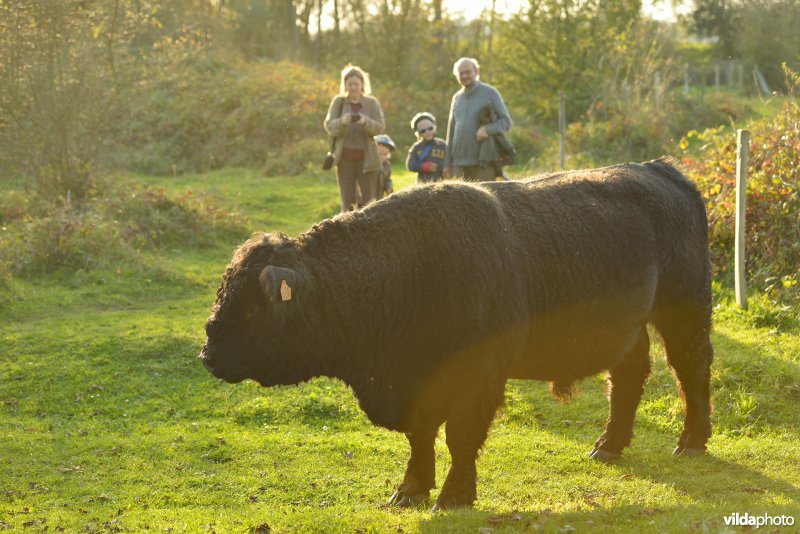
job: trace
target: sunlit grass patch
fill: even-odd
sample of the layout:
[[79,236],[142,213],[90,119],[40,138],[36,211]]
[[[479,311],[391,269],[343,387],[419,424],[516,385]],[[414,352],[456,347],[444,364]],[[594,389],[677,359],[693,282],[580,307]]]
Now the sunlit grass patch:
[[[607,418],[606,379],[600,375],[580,381],[573,399],[564,405],[551,398],[544,383],[513,380],[478,461],[478,499],[474,509],[429,514],[433,499],[407,511],[385,505],[403,474],[409,451],[405,437],[370,424],[350,390],[340,382],[322,377],[298,386],[263,389],[252,382],[230,385],[212,378],[195,359],[205,338],[203,328],[221,275],[233,249],[253,231],[276,229],[295,235],[316,223],[320,208],[337,202],[338,192],[331,176],[267,177],[246,170],[171,178],[139,178],[169,195],[208,195],[248,223],[238,231],[216,237],[201,248],[180,243],[142,252],[136,263],[19,279],[12,304],[0,309],[0,437],[4,447],[0,468],[0,526],[16,530],[226,532],[286,531],[367,532],[519,532],[523,531],[724,532],[724,516],[736,512],[791,514],[800,521],[800,415],[795,408],[800,397],[800,328],[769,299],[755,299],[751,311],[739,311],[725,288],[716,284],[712,387],[714,431],[706,457],[678,458],[671,455],[683,421],[681,398],[657,334],[652,331],[652,369],[637,416],[634,440],[621,459],[608,466],[587,457]],[[443,428],[436,442],[437,482],[440,488],[450,464]],[[410,185],[414,175],[398,172],[397,183]]]

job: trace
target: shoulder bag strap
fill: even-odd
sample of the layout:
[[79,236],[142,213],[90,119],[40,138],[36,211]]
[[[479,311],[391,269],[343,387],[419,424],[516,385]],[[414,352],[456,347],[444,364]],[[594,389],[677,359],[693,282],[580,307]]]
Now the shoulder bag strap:
[[[344,98],[340,97],[337,100],[338,107],[338,111],[336,114],[337,118],[341,118],[342,111],[344,104]],[[336,137],[332,135],[331,140],[331,146],[329,152],[333,154],[335,147]]]

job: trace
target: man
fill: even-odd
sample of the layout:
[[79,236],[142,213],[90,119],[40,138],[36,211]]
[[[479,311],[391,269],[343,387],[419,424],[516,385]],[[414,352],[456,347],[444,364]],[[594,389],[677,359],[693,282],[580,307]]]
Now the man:
[[[479,81],[480,69],[476,59],[464,57],[455,62],[453,72],[463,87],[452,98],[446,139],[447,147],[443,175],[445,179],[454,177],[472,181],[491,181],[495,179],[495,168],[487,161],[481,161],[481,146],[490,136],[508,132],[511,127],[511,119],[500,94],[494,87]],[[481,125],[481,111],[488,106],[494,121]]]

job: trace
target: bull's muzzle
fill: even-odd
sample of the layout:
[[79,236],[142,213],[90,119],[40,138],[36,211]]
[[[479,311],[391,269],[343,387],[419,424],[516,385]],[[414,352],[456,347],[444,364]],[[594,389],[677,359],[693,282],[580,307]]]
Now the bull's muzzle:
[[198,358],[202,363],[207,370],[213,374],[215,370],[215,361],[213,355],[213,351],[205,344],[201,351],[198,355]]

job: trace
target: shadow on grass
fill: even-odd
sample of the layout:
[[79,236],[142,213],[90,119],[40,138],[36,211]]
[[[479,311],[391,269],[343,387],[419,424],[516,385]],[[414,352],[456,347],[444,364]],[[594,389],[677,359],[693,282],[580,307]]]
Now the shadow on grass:
[[[800,425],[800,413],[795,408],[800,398],[800,365],[792,351],[800,348],[800,338],[781,341],[780,336],[774,336],[774,347],[761,346],[761,338],[753,337],[751,341],[743,342],[716,331],[713,336],[715,351],[711,383],[713,432],[710,444],[713,448],[714,436],[723,435],[756,437],[765,432],[796,432]],[[578,434],[597,433],[584,445],[590,449],[596,437],[602,433],[609,406],[596,377],[586,379],[579,384],[579,393],[566,405],[558,405],[546,394],[541,383],[525,381],[513,381],[514,386],[508,390],[505,417],[514,423],[532,426],[532,431],[543,430],[567,437],[576,437],[575,422],[583,427]],[[661,432],[665,440],[675,441],[683,428],[683,407],[676,379],[660,354],[655,360],[636,418],[634,432],[651,431]]]
[[[745,466],[709,455],[696,458],[671,458],[655,454],[645,457],[637,456],[621,460],[616,465],[598,467],[608,471],[607,478],[612,480],[611,488],[607,482],[595,494],[580,484],[567,493],[555,491],[553,498],[544,498],[549,506],[542,505],[543,491],[537,493],[538,503],[527,506],[517,498],[512,513],[480,509],[480,494],[487,488],[479,486],[479,509],[463,509],[434,514],[419,522],[419,530],[426,533],[489,529],[493,532],[541,531],[548,532],[578,532],[590,529],[612,529],[616,531],[718,531],[725,528],[724,518],[735,512],[776,516],[787,514],[800,522],[800,487]],[[655,494],[648,495],[647,486],[657,492],[664,489],[677,497],[677,502],[659,502]],[[639,496],[634,490],[623,488],[627,484],[645,484]],[[593,498],[600,499],[619,500],[619,505],[596,502]],[[574,510],[560,512],[552,510],[564,506]],[[541,476],[552,485],[550,473]],[[586,469],[591,473],[599,468],[592,466]],[[577,506],[588,509],[574,511]],[[622,496],[615,495],[614,486]]]
[[[770,508],[768,512],[733,508],[714,510],[698,505],[681,505],[661,508],[656,507],[622,506],[609,511],[601,509],[583,512],[554,513],[546,509],[536,512],[514,512],[507,514],[498,514],[476,510],[439,513],[419,522],[418,531],[424,533],[463,532],[552,532],[561,533],[594,531],[623,532],[733,532],[736,527],[726,525],[726,519],[735,513],[761,516],[767,514],[780,522],[783,516],[795,526],[783,527],[792,530],[800,520],[797,510],[783,506]],[[780,526],[776,526],[766,532],[781,532]],[[755,527],[744,527],[744,532]],[[456,528],[453,521],[457,518]]]
[[[447,532],[456,517],[460,528],[491,529],[495,532],[599,528],[644,531],[715,531],[727,528],[723,518],[735,512],[775,516],[787,513],[800,522],[800,486],[790,481],[792,475],[781,476],[780,465],[793,466],[792,452],[781,450],[800,426],[800,414],[790,408],[796,404],[795,386],[800,382],[800,367],[784,348],[768,351],[754,338],[752,342],[741,342],[717,331],[715,338],[716,355],[713,384],[715,434],[709,444],[710,454],[697,458],[672,457],[669,453],[683,424],[683,413],[661,419],[654,409],[637,417],[636,434],[631,448],[613,465],[586,463],[589,479],[566,491],[553,479],[574,479],[575,463],[563,457],[574,452],[584,457],[601,431],[607,408],[599,392],[590,387],[561,412],[568,418],[582,418],[582,425],[560,424],[558,406],[541,407],[546,398],[541,388],[517,384],[510,422],[521,426],[513,434],[489,439],[485,456],[493,457],[478,469],[485,481],[505,477],[508,493],[497,496],[506,511],[512,503],[514,512],[501,514],[485,510],[467,510],[435,515],[420,523],[421,532]],[[673,377],[662,368],[651,380],[657,382],[644,398],[669,397],[669,401],[654,406],[681,406]],[[511,463],[531,472],[526,476],[513,470],[502,475],[486,470]],[[542,497],[555,508],[589,507],[586,511],[554,512],[542,505]],[[479,484],[479,496],[491,487],[496,488],[502,484]],[[526,431],[528,426],[533,439],[515,444]],[[526,494],[535,496],[536,504],[525,507]],[[625,491],[617,506],[607,503]],[[764,471],[756,467],[763,454]],[[540,404],[534,409],[523,407],[525,403]],[[532,450],[519,453],[519,445]],[[593,501],[594,491],[602,497]],[[591,497],[582,500],[583,491]],[[660,500],[659,493],[669,496]]]

